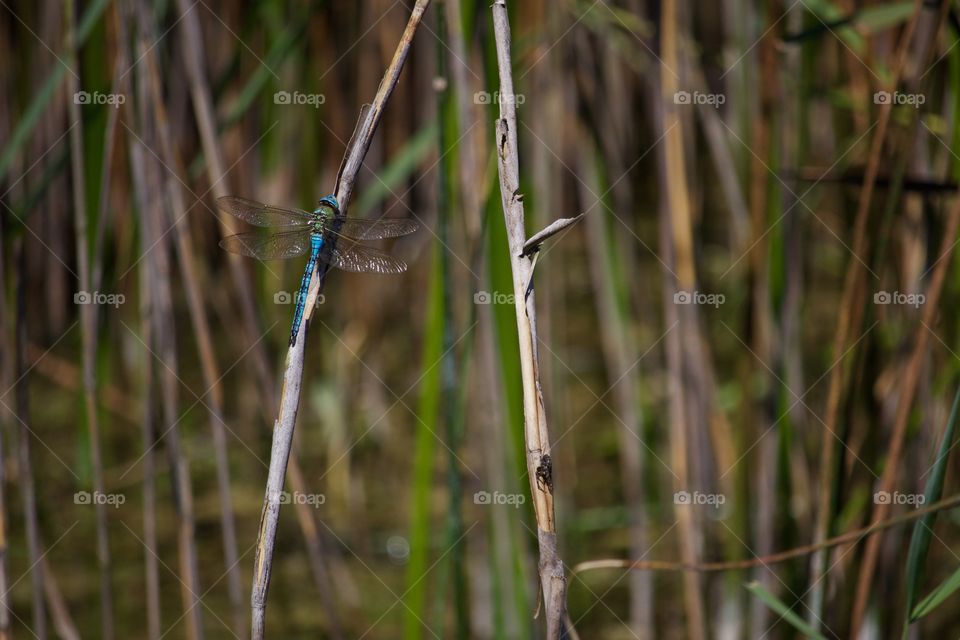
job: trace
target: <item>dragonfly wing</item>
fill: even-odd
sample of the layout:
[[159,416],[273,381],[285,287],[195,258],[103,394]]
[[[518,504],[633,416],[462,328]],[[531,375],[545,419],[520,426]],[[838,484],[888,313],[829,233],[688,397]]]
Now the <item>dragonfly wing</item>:
[[403,273],[408,267],[405,262],[393,256],[374,248],[356,243],[348,239],[339,239],[336,243],[329,263],[341,270],[352,272],[367,272],[389,274]]
[[289,209],[267,205],[253,200],[235,196],[226,196],[218,199],[218,205],[221,211],[253,225],[263,227],[287,227],[307,224],[313,220],[312,216],[305,211],[298,209]]
[[299,230],[277,234],[268,234],[260,232],[252,232],[233,235],[221,240],[220,247],[230,252],[263,260],[282,259],[296,257],[309,252],[311,245],[311,236],[309,230]]
[[405,218],[384,218],[373,220],[354,218],[342,218],[342,224],[339,230],[339,235],[360,240],[370,240],[400,237],[416,231],[420,225],[416,220]]

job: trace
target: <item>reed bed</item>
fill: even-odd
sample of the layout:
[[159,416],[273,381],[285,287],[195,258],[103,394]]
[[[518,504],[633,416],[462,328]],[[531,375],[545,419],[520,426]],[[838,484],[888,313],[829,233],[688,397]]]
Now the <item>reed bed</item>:
[[[625,0],[274,2],[42,0],[0,7],[0,560],[0,638],[670,638],[955,638],[960,581],[956,432],[960,403],[960,264],[955,258],[960,227],[960,13],[946,0],[855,3],[837,0],[688,2]],[[287,342],[303,260],[258,261],[220,250],[220,238],[245,230],[216,203],[229,194],[311,211],[331,192],[349,217],[413,218],[420,230],[376,245],[410,266],[390,275],[327,270],[334,248],[321,256],[296,342]]]

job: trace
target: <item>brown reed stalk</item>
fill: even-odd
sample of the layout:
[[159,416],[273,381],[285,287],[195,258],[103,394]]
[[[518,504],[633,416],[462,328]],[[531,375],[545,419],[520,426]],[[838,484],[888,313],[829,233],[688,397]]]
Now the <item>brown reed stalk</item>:
[[551,448],[540,380],[535,300],[532,282],[536,253],[525,255],[526,237],[523,198],[520,188],[519,161],[515,91],[513,79],[510,24],[505,0],[496,0],[492,6],[493,21],[499,74],[500,116],[496,123],[495,141],[500,181],[501,198],[510,252],[520,353],[524,411],[525,456],[538,531],[540,579],[545,613],[547,638],[556,639],[561,637],[566,605],[566,578],[557,542],[553,490]]
[[216,362],[210,329],[198,282],[197,265],[189,239],[187,224],[187,208],[183,192],[181,176],[186,176],[182,163],[171,141],[172,133],[164,103],[157,60],[151,49],[141,62],[148,76],[154,108],[154,114],[163,161],[167,168],[165,184],[172,206],[172,223],[175,233],[176,253],[186,292],[189,311],[197,343],[206,394],[197,398],[207,410],[213,441],[218,491],[220,502],[221,529],[228,594],[232,610],[232,624],[234,633],[242,638],[247,635],[246,617],[242,597],[241,582],[230,481],[229,460],[223,406],[223,392],[219,382],[222,377]]
[[[158,640],[161,636],[161,611],[157,528],[156,465],[155,447],[157,437],[154,394],[154,367],[152,358],[146,358],[140,383],[142,404],[140,424],[143,450],[141,461],[143,477],[142,482],[142,502],[144,561],[144,592],[146,615],[145,633],[150,640]],[[128,147],[133,197],[139,209],[148,208],[150,199],[147,190],[148,180],[144,150],[133,140],[128,140]],[[148,268],[138,269],[138,284],[141,292],[139,314],[141,340],[147,345],[154,344],[151,279]],[[130,31],[128,27],[133,21],[134,6],[130,3],[114,4],[114,12],[120,44],[117,62],[118,68],[128,69],[130,57],[128,47]],[[132,96],[132,88],[128,74],[123,73],[114,84],[123,95]],[[135,56],[139,57],[137,45],[133,43]]]
[[[663,272],[665,325],[670,328],[665,338],[670,392],[670,469],[674,473],[675,490],[687,490],[695,476],[694,456],[699,455],[706,398],[699,395],[703,388],[695,382],[700,338],[695,305],[676,305],[673,298],[677,291],[695,291],[696,275],[693,252],[690,194],[684,156],[684,129],[674,96],[679,89],[680,55],[680,19],[676,0],[665,0],[660,23],[662,65],[659,70],[659,98],[657,105],[663,139],[659,149],[660,185],[664,192],[659,208],[662,255],[668,269]],[[684,602],[688,638],[706,638],[706,614],[700,577],[694,574],[684,574]],[[681,553],[685,562],[696,563],[699,557],[699,525],[692,510],[676,504],[674,512],[678,525]]]
[[[147,271],[146,290],[150,296],[150,316],[152,342],[144,344],[151,362],[155,357],[159,362],[160,407],[164,426],[161,434],[168,457],[173,498],[177,515],[177,530],[181,599],[186,621],[186,637],[190,640],[202,640],[204,635],[196,543],[193,497],[188,460],[181,446],[178,411],[178,374],[169,249],[163,224],[165,218],[162,209],[166,201],[157,195],[163,193],[165,169],[152,150],[160,146],[156,125],[155,106],[147,75],[137,68],[135,105],[138,118],[138,132],[130,141],[136,165],[134,175],[142,178],[134,184],[137,190],[141,228],[142,259],[140,269]],[[143,59],[156,40],[149,8],[143,1],[133,11],[137,26],[136,37],[137,59]]]

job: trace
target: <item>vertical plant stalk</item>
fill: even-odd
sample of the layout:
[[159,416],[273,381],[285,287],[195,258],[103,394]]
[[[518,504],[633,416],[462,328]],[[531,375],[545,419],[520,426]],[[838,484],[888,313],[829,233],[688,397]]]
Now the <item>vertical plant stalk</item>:
[[[864,255],[867,245],[866,230],[873,195],[892,109],[890,104],[883,104],[880,108],[875,136],[872,140],[855,218],[851,257],[845,276],[843,293],[838,310],[837,329],[834,337],[833,352],[837,359],[847,352],[847,345],[855,329],[860,323],[865,300],[862,263],[858,257]],[[836,432],[841,400],[844,389],[847,365],[845,358],[830,371],[819,472],[818,502],[819,506],[813,540],[815,544],[824,541],[829,534],[833,505],[837,442]],[[823,575],[826,570],[826,552],[819,551],[811,560],[809,607],[808,622],[818,631],[823,613],[824,593],[828,583]],[[906,55],[921,10],[922,0],[916,0],[914,14],[905,28],[898,45],[890,87],[897,87],[904,67]]]
[[[2,440],[8,437],[11,430],[6,427],[12,423],[3,418],[0,422],[0,640],[7,640],[11,637],[10,624],[10,604],[8,562],[9,547],[8,538],[8,519],[6,485],[8,474],[8,464]],[[0,385],[4,389],[10,389],[14,374],[14,363],[16,348],[9,330],[8,319],[12,317],[9,302],[6,292],[6,259],[4,250],[5,242],[3,224],[0,224],[0,343],[3,353],[0,357]],[[14,414],[4,402],[0,414],[5,418]]]
[[[619,423],[618,434],[621,482],[628,522],[627,530],[630,557],[642,557],[650,547],[646,532],[648,521],[643,501],[644,473],[644,458],[641,443],[643,436],[643,418],[637,393],[639,382],[639,371],[631,362],[632,355],[638,351],[631,337],[628,326],[629,317],[621,309],[614,286],[615,276],[613,266],[610,260],[611,250],[604,218],[598,215],[590,215],[585,218],[588,256],[592,283],[595,294],[595,306],[600,328],[599,334],[608,383],[614,385],[612,393]],[[632,571],[628,577],[630,588],[630,630],[641,640],[653,638],[653,575]],[[589,202],[593,192],[602,193],[596,169],[587,171],[589,186],[581,183],[581,192],[584,202]],[[589,140],[585,140],[584,149],[590,149]]]
[[[189,84],[194,112],[206,162],[208,178],[215,198],[227,195],[226,172],[222,151],[217,141],[217,125],[211,90],[204,71],[204,41],[196,11],[190,2],[177,3],[182,14],[181,27],[185,45],[182,49],[185,69]],[[249,343],[257,342],[250,355],[254,360],[254,366],[267,406],[276,406],[277,400],[272,367],[264,345],[259,339],[261,334],[254,304],[251,281],[237,254],[229,253],[227,257],[233,285],[240,297],[243,325]],[[305,503],[299,501],[295,506],[298,522],[305,540],[312,573],[330,622],[329,633],[336,639],[342,637],[336,612],[330,577],[323,556],[323,540],[320,536],[315,510]],[[294,490],[303,494],[308,493],[304,474],[299,466],[295,447],[288,461],[290,483]],[[236,232],[228,216],[220,216],[221,230],[225,236]]]
[[520,352],[524,410],[525,455],[538,530],[540,580],[545,605],[547,638],[560,638],[565,610],[566,579],[557,544],[549,436],[541,387],[537,348],[536,307],[533,286],[534,256],[522,256],[526,240],[523,199],[520,188],[516,109],[510,48],[511,37],[508,13],[505,0],[496,0],[492,7],[500,85],[500,116],[496,124],[496,147],[502,204],[510,251]]
[[[159,137],[161,133],[156,127],[155,104],[146,72],[138,68],[136,75],[136,111],[139,134],[130,142],[134,156],[135,187],[139,204],[141,248],[145,257],[139,269],[146,270],[146,290],[150,292],[149,318],[152,325],[152,341],[144,344],[151,362],[154,357],[163,364],[158,377],[163,421],[163,438],[168,457],[172,495],[177,515],[177,528],[180,590],[185,622],[185,636],[190,640],[202,640],[204,635],[197,547],[195,537],[195,520],[189,462],[181,445],[178,411],[178,390],[179,384],[171,277],[170,248],[166,239],[165,217],[162,211],[167,199],[161,197],[166,170],[152,151],[148,162],[142,148],[152,149],[160,146]],[[148,2],[137,3],[133,14],[137,21],[136,42],[138,60],[143,58],[156,40]]]
[[[228,195],[227,172],[222,151],[217,141],[218,134],[216,116],[211,89],[205,73],[205,43],[195,5],[187,0],[178,0],[177,5],[182,17],[179,22],[183,40],[182,52],[193,108],[207,169],[207,174],[214,199]],[[258,343],[261,333],[250,278],[243,266],[242,259],[238,254],[228,253],[227,257],[234,288],[240,299],[242,324],[248,343]],[[256,345],[251,353],[261,385],[272,401],[274,393],[274,382],[265,346]],[[230,216],[217,216],[224,236],[238,232]]]
[[[230,483],[229,461],[223,407],[223,392],[219,382],[221,375],[216,362],[211,334],[198,281],[196,262],[189,242],[186,216],[187,210],[181,184],[171,169],[166,175],[165,185],[171,204],[177,254],[199,353],[204,384],[209,394],[209,403],[203,403],[207,409],[214,446],[218,492],[220,501],[221,531],[228,591],[233,617],[233,632],[242,638],[247,635],[246,618],[244,609]],[[153,101],[155,121],[165,164],[185,176],[180,160],[171,141],[172,132],[163,101],[160,76],[156,58],[152,50],[146,54],[142,63],[146,69]]]
[[[143,543],[145,548],[144,559],[146,622],[146,635],[151,640],[161,640],[161,608],[160,599],[158,546],[156,524],[156,461],[154,451],[154,446],[156,435],[154,397],[153,393],[154,379],[152,362],[146,361],[141,382],[141,389],[143,401],[141,433],[145,454],[143,458]],[[149,290],[149,278],[144,269],[140,270],[139,279],[142,296],[139,310],[142,338],[147,345],[152,342],[151,297]]]
[[45,576],[44,587],[50,614],[54,629],[61,640],[81,640],[80,634],[70,614],[65,600],[55,578],[47,556],[43,555],[41,564]]
[[[441,250],[438,259],[443,326],[442,342],[443,356],[440,377],[440,418],[446,426],[447,456],[447,480],[449,496],[449,511],[447,515],[445,548],[451,549],[449,556],[451,571],[449,596],[453,604],[454,632],[451,637],[465,639],[469,637],[469,599],[466,576],[466,544],[460,544],[464,535],[462,504],[463,476],[457,452],[461,447],[464,429],[463,397],[459,392],[464,371],[457,361],[454,333],[456,318],[452,304],[455,289],[450,261],[450,251]],[[449,246],[451,212],[456,205],[454,185],[455,175],[459,166],[461,153],[442,156],[438,167],[438,239],[442,246]],[[450,90],[448,81],[447,88],[438,92],[437,107],[439,117],[438,152],[445,155],[451,142],[448,134],[459,119],[456,109],[455,97]],[[449,18],[444,1],[436,6],[437,28],[437,42],[436,51],[439,77],[449,78]]]
[[[84,405],[88,431],[94,494],[101,495],[105,493],[99,420],[97,415],[95,358],[97,347],[97,304],[84,304],[79,307],[81,329]],[[68,100],[69,119],[75,123],[70,130],[70,148],[73,203],[80,291],[91,292],[91,276],[88,234],[83,136],[83,121],[80,104],[73,100]],[[111,579],[111,560],[108,531],[107,504],[99,500],[93,500],[96,523],[97,553],[100,575],[101,637],[110,640],[114,637],[113,606]],[[73,62],[78,61],[73,25],[75,0],[68,0],[65,18],[70,57]],[[73,97],[79,90],[79,81],[76,75],[68,74],[67,95]]]
[[[912,404],[920,378],[922,366],[933,325],[939,312],[938,303],[948,267],[953,258],[957,232],[960,227],[960,200],[955,200],[954,207],[950,210],[943,234],[943,241],[937,253],[924,307],[921,323],[917,328],[912,352],[904,370],[896,411],[892,435],[886,453],[884,467],[880,482],[880,491],[892,492],[904,453],[903,449]],[[926,69],[932,62],[936,38],[929,35],[938,33],[941,25],[946,24],[947,11],[952,3],[942,0],[937,17],[926,16],[925,29],[920,29],[921,7],[916,6],[904,40],[904,50],[897,62],[900,68]],[[867,542],[857,581],[850,631],[852,638],[859,634],[866,612],[877,563],[882,536],[875,536]],[[871,523],[883,520],[890,512],[891,504],[878,503],[872,515]],[[906,63],[907,49],[913,31],[917,31],[917,45],[911,53],[919,64]],[[906,81],[913,91],[919,90],[920,79],[915,71]],[[901,139],[906,157],[908,145],[913,144],[913,137],[904,131]]]
[[[673,298],[677,290],[693,291],[696,285],[691,224],[691,210],[684,158],[683,126],[673,98],[679,88],[679,80],[675,73],[680,70],[678,9],[676,0],[665,0],[661,17],[661,54],[659,110],[662,115],[661,187],[665,190],[660,204],[661,240],[665,248],[664,257],[675,273],[664,272],[664,308],[667,327],[675,327],[665,337],[670,389],[669,395],[671,468],[675,476],[676,490],[688,490],[691,477],[690,457],[697,442],[693,437],[700,413],[695,376],[694,351],[701,348],[695,305],[676,305]],[[684,574],[684,599],[688,637],[692,639],[704,638],[706,634],[706,615],[700,577],[695,574]],[[681,554],[684,562],[694,563],[699,560],[697,523],[692,510],[678,504],[674,511],[678,524]]]
[[[143,451],[142,509],[143,525],[144,567],[146,622],[146,637],[150,640],[159,640],[161,636],[161,614],[159,568],[159,551],[156,523],[156,463],[155,444],[156,432],[154,398],[153,391],[154,385],[153,362],[147,357],[141,379],[142,408],[141,429]],[[141,338],[145,344],[153,344],[153,331],[151,315],[153,293],[150,286],[150,276],[147,269],[138,269],[139,289],[142,293],[138,310],[141,328]],[[128,148],[134,200],[139,208],[149,206],[145,189],[147,181],[143,150],[131,141]],[[133,8],[131,4],[114,4],[119,44],[118,68],[128,69],[130,39],[128,25],[132,23]],[[126,95],[131,95],[131,83],[119,74],[115,86]]]
[[[781,167],[775,131],[775,114],[779,99],[777,52],[773,36],[768,31],[758,43],[757,52],[760,82],[758,110],[751,126],[751,145],[754,151],[751,155],[748,202],[753,238],[748,252],[750,292],[750,349],[754,356],[753,375],[760,386],[751,422],[755,426],[751,436],[758,439],[756,462],[749,480],[754,498],[749,517],[752,547],[761,557],[773,552],[778,498],[776,492],[780,463],[779,451],[783,428],[776,419],[777,387],[775,371],[780,369],[780,354],[772,337],[778,331],[772,311],[771,272],[775,266],[770,254],[769,221],[780,219],[781,200],[778,193],[770,188],[768,166]],[[760,635],[769,628],[771,609],[759,598],[752,598],[751,603],[750,624],[751,634]],[[768,592],[775,593],[779,585],[773,572],[765,568],[757,568],[752,579]],[[782,16],[774,10],[768,18],[771,24],[777,24]]]
[[[936,323],[936,317],[941,311],[938,304],[948,269],[952,261],[958,230],[960,226],[960,197],[955,197],[954,205],[950,211],[944,231],[941,245],[936,255],[938,259],[927,290],[921,322],[917,328],[912,352],[904,370],[893,430],[878,491],[892,493],[904,452],[903,448],[913,400],[916,392],[924,359],[926,355],[932,326]],[[857,588],[851,623],[851,637],[857,637],[856,632],[860,629],[865,615],[882,536],[871,537],[867,543],[857,582]],[[889,515],[891,504],[882,501],[874,508],[871,525],[883,520]]]
[[[306,335],[318,296],[324,284],[328,268],[325,261],[318,261],[317,274],[312,280],[305,305],[304,318],[299,328],[295,345],[288,350],[281,394],[279,414],[275,422],[270,464],[255,555],[251,600],[252,625],[251,636],[254,640],[260,640],[264,637],[266,604],[286,469],[291,450],[302,382]],[[361,112],[360,123],[346,151],[335,194],[344,216],[348,208],[355,181],[387,102],[398,80],[413,39],[429,0],[417,0],[391,62],[386,71],[371,105]]]
[[18,472],[22,495],[28,556],[30,567],[33,620],[32,633],[41,640],[45,640],[47,624],[44,600],[44,573],[40,564],[42,545],[39,538],[39,526],[37,514],[36,495],[30,448],[31,433],[28,424],[29,417],[27,363],[26,346],[27,342],[26,289],[27,268],[23,243],[21,238],[15,245],[15,259],[18,265],[16,312],[16,359],[15,370],[17,378],[15,398],[16,406],[16,418],[20,425],[18,449]]

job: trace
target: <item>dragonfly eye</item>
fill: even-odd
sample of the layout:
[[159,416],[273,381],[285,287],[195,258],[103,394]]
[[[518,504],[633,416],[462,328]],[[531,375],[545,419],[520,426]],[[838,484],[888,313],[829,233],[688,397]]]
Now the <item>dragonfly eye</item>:
[[333,209],[334,214],[339,214],[339,204],[335,196],[329,195],[320,199],[319,204],[320,205],[318,209],[329,208]]

